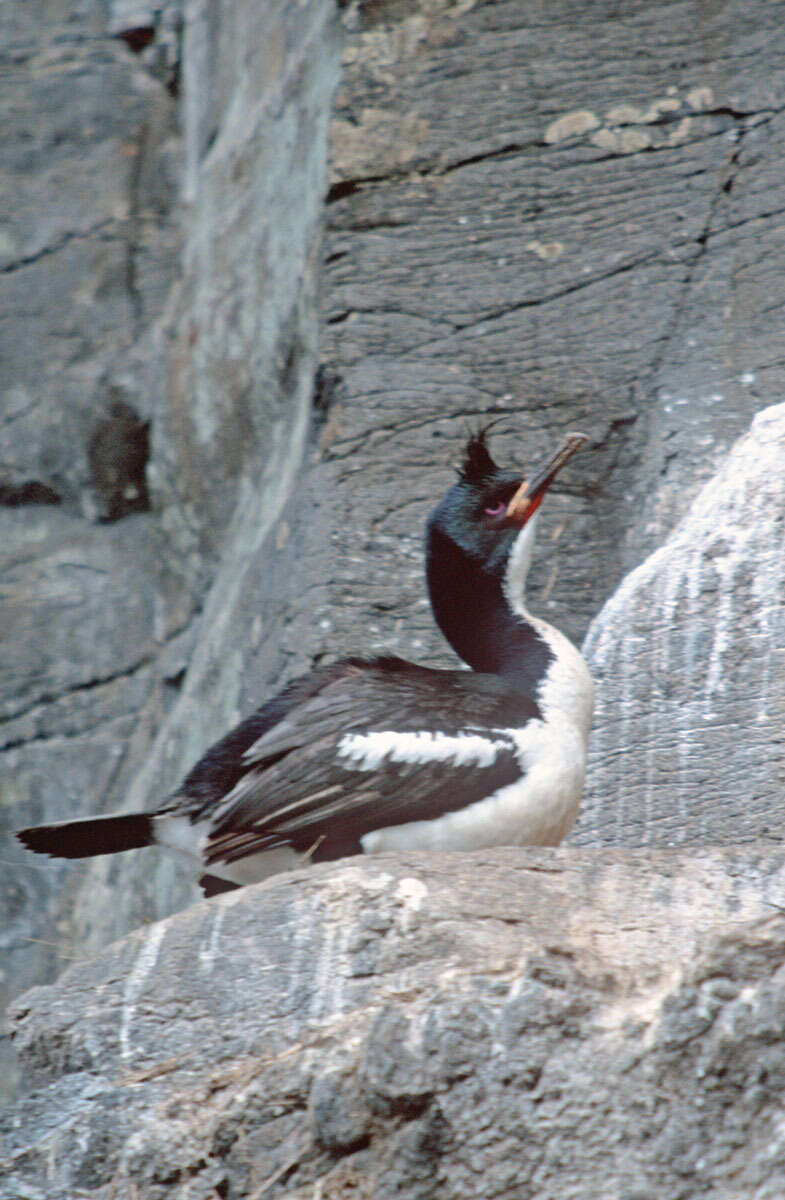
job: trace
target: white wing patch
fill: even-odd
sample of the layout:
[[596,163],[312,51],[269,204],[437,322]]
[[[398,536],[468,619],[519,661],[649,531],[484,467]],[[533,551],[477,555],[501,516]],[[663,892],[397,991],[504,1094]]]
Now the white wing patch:
[[367,734],[346,734],[339,743],[337,749],[339,755],[350,760],[353,766],[361,770],[377,770],[385,760],[417,764],[444,763],[454,766],[468,766],[489,767],[495,762],[499,750],[512,748],[510,738],[500,731],[502,738],[498,739],[467,731],[456,735],[427,731],[408,732],[388,731],[375,731]]

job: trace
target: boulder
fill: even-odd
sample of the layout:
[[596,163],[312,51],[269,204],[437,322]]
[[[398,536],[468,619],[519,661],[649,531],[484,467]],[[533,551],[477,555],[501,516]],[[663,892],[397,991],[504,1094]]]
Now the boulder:
[[780,849],[750,847],[691,851],[538,850],[352,860],[282,877],[196,906],[163,922],[140,929],[99,957],[73,965],[55,985],[28,992],[14,1014],[25,1092],[3,1121],[2,1195],[49,1200],[269,1198],[409,1197],[594,1200],[599,1196],[778,1200],[785,1190],[781,1103],[785,1066],[785,920],[782,914],[785,856]]

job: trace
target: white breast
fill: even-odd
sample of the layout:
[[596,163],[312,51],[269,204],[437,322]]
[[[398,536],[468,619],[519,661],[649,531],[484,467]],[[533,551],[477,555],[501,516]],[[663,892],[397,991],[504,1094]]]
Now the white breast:
[[522,772],[521,779],[505,786],[483,799],[433,820],[416,821],[370,832],[361,839],[364,852],[373,853],[390,850],[428,849],[435,850],[469,850],[501,845],[556,845],[565,837],[576,818],[582,793],[586,759],[586,741],[581,732],[567,722],[534,720],[521,730],[497,730],[491,731],[513,741]]

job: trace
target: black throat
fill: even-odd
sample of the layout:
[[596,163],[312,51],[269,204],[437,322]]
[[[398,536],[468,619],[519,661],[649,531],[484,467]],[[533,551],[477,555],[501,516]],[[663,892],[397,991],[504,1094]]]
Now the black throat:
[[517,688],[535,700],[538,687],[553,659],[552,651],[533,625],[512,611],[504,594],[502,575],[485,571],[479,563],[436,526],[429,529],[427,552],[427,579],[431,604],[436,622],[455,652],[475,671],[502,675]]

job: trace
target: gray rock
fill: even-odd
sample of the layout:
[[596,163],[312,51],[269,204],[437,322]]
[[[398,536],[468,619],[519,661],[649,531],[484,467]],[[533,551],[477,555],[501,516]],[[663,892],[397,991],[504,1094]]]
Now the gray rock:
[[[195,755],[234,718],[239,684],[217,676],[241,671],[241,649],[226,642],[242,585],[301,465],[316,356],[315,274],[330,98],[338,72],[337,26],[331,4],[253,6],[191,5],[184,53],[185,97],[181,140],[176,97],[148,53],[123,41],[119,7],[107,26],[105,4],[61,1],[41,20],[34,6],[9,6],[0,17],[7,118],[2,162],[9,208],[0,213],[0,301],[7,316],[0,330],[0,498],[4,663],[0,701],[0,807],[4,828],[122,806],[131,788],[142,788],[145,805],[166,794]],[[46,977],[86,947],[97,949],[139,923],[172,911],[192,899],[195,886],[168,861],[153,870],[135,854],[121,863],[31,864],[12,842],[4,856],[1,1000]],[[153,749],[192,656],[202,608],[210,646],[220,639],[219,669],[186,687],[177,720]],[[178,17],[172,6],[157,6],[150,52]]]
[[[146,702],[159,718],[168,691],[153,664],[170,649],[194,614],[195,601],[187,568],[167,557],[160,533],[151,522],[132,516],[118,529],[96,527],[91,520],[102,513],[90,460],[89,445],[108,403],[124,399],[112,378],[155,317],[173,276],[180,240],[172,206],[177,187],[177,133],[172,100],[123,46],[106,36],[104,5],[62,2],[46,5],[7,5],[0,16],[4,129],[2,156],[3,187],[0,355],[0,480],[10,480],[13,506],[0,509],[4,671],[0,698],[3,825],[16,824],[21,812],[59,815],[86,801],[119,802],[129,735]],[[22,960],[47,952],[32,938],[62,937],[51,901],[30,914],[17,902],[45,880],[16,859],[3,880],[12,919],[3,927]],[[4,970],[3,989],[31,981],[14,957]],[[150,397],[131,397],[141,423],[151,414]],[[63,877],[47,876],[59,889]],[[143,483],[143,462],[135,472]]]
[[783,852],[753,848],[680,852],[505,851],[468,855],[386,857],[315,868],[225,896],[139,931],[94,960],[78,963],[54,985],[29,992],[14,1014],[25,1092],[4,1120],[3,1194],[52,1200],[130,1195],[178,1200],[232,1196],[505,1197],[527,1194],[593,1200],[598,1196],[779,1197],[785,1187],[785,1162],[777,1149],[785,1064],[784,925],[780,905],[785,878]]
[[785,403],[764,410],[699,495],[672,536],[628,577],[592,623],[584,648],[597,684],[598,701],[583,814],[572,839],[585,845],[715,843],[729,840],[782,839],[783,787],[785,780],[785,617],[781,598],[785,589]]
[[[418,601],[422,586],[406,555],[397,573],[397,603],[382,583],[369,595],[359,548],[385,534],[397,549],[418,526],[469,417],[489,413],[502,418],[500,444],[509,457],[534,454],[570,425],[592,433],[595,452],[581,455],[543,513],[546,526],[532,580],[534,602],[577,642],[623,575],[662,542],[757,410],[785,395],[776,321],[764,315],[771,295],[779,295],[782,253],[770,192],[785,128],[774,101],[783,59],[760,70],[769,46],[782,48],[785,35],[772,7],[729,4],[709,10],[653,4],[593,8],[591,23],[568,5],[529,6],[510,0],[492,5],[358,5],[334,112],[328,214],[323,360],[337,394],[322,435],[325,462],[320,471],[338,509],[332,531],[339,562],[324,605],[333,644],[347,642],[355,614],[343,597],[360,592],[374,605],[375,642],[408,648],[415,639],[435,662],[443,652]],[[618,131],[641,135],[635,153],[611,148],[603,136]],[[387,506],[367,498],[375,485],[387,487]]]
[[[577,15],[572,5],[377,2],[344,4],[343,74],[336,93],[341,36],[332,1],[189,3],[155,5],[61,0],[0,10],[4,133],[0,162],[8,204],[0,213],[0,387],[0,500],[3,649],[0,809],[4,826],[159,801],[206,745],[293,675],[334,654],[382,649],[434,664],[450,662],[424,602],[420,540],[423,518],[446,482],[467,422],[499,416],[498,454],[513,463],[550,447],[567,427],[587,428],[593,440],[545,508],[531,604],[577,640],[626,575],[666,541],[758,411],[785,395],[778,303],[784,266],[778,202],[783,151],[783,20],[770,3],[600,5]],[[669,631],[674,680],[650,654],[634,678],[607,655],[590,797],[578,837],[596,842],[777,836],[779,736],[774,718],[753,722],[761,692],[745,656],[776,683],[778,574],[767,558],[765,596],[750,574],[775,535],[776,511],[742,549],[745,515],[728,534],[729,555],[701,541],[700,586],[716,575],[724,609],[751,617],[720,644],[710,592]],[[189,902],[195,890],[172,861],[146,854],[84,864],[34,862],[10,844],[2,884],[3,995],[52,977],[57,967]],[[367,1124],[339,1062],[323,1089],[304,1090],[302,1105],[330,1152],[361,1144]],[[427,1106],[390,1134],[389,1155],[427,1194],[430,1146],[443,1144],[443,1119]],[[487,1020],[485,994],[429,1040],[439,1071],[457,1081]],[[147,428],[146,503],[128,515],[118,500],[139,483],[139,437],[116,463],[105,433],[118,404],[134,430]],[[359,933],[354,970],[378,973],[386,941],[372,925]],[[544,1031],[520,1052],[519,1079],[535,1079],[547,1050]],[[667,606],[646,613],[635,597],[635,633],[654,642]],[[711,683],[715,709],[704,731],[691,696]],[[154,33],[141,50],[122,35],[136,27]],[[317,373],[316,293],[325,318]],[[388,1068],[369,1056],[366,1068],[377,1082]],[[720,567],[740,567],[732,591]],[[327,191],[325,246],[318,240]]]

